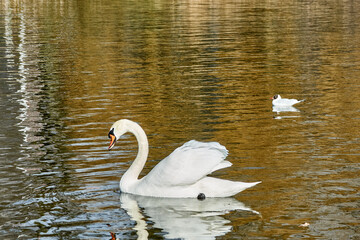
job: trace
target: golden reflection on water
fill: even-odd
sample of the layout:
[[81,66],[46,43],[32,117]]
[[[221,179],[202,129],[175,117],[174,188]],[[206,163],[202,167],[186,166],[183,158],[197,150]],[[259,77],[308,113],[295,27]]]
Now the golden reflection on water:
[[[144,170],[144,174],[179,145],[191,139],[217,141],[228,148],[233,166],[214,175],[241,181],[264,181],[259,185],[235,197],[260,212],[262,217],[241,218],[235,213],[228,215],[233,229],[225,238],[231,238],[236,236],[278,238],[350,236],[356,234],[358,204],[359,138],[359,92],[360,63],[359,26],[359,3],[348,1],[323,4],[319,2],[235,1],[136,1],[84,1],[28,2],[7,0],[2,5],[2,13],[9,17],[6,26],[12,34],[13,46],[9,50],[18,65],[19,55],[25,54],[22,44],[35,51],[26,51],[28,58],[36,62],[24,68],[31,71],[27,81],[36,85],[34,94],[45,98],[28,97],[34,106],[44,104],[46,108],[32,108],[33,115],[29,116],[40,132],[30,131],[32,138],[39,137],[44,122],[49,118],[62,127],[56,128],[62,135],[60,156],[80,185],[69,187],[70,191],[101,191],[107,187],[116,190],[118,180],[136,154],[136,142],[132,136],[119,141],[117,151],[109,153],[106,149],[106,135],[111,123],[121,118],[129,118],[141,124],[147,133],[150,141],[150,160]],[[276,93],[305,100],[294,112],[273,112],[269,98]],[[304,222],[310,222],[310,228],[298,227]],[[84,196],[83,205],[93,208]],[[28,27],[21,33],[20,25]],[[254,227],[245,228],[247,222]]]

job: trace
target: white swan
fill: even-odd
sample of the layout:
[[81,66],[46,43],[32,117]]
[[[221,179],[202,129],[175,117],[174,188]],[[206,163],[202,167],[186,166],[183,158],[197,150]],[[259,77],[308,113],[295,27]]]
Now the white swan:
[[232,196],[261,182],[248,183],[231,181],[206,176],[216,170],[232,166],[230,162],[225,160],[228,153],[227,149],[223,146],[216,142],[211,142],[205,143],[192,140],[179,147],[167,157],[158,163],[147,175],[140,179],[138,177],[146,162],[149,150],[147,136],[141,127],[136,123],[130,120],[122,119],[113,124],[108,135],[111,140],[109,150],[113,148],[117,140],[125,133],[130,132],[134,134],[138,142],[139,147],[137,156],[133,163],[120,180],[120,191],[138,195],[158,197],[179,198],[226,197]]

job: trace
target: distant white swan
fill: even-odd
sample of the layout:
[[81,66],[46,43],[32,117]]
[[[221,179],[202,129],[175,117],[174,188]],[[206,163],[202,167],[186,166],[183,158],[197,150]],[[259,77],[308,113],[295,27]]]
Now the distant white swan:
[[206,176],[216,170],[232,166],[230,162],[225,160],[228,153],[227,149],[223,146],[216,142],[211,142],[205,143],[192,140],[179,147],[167,157],[158,163],[147,175],[140,179],[138,177],[144,166],[148,155],[148,142],[146,134],[138,124],[130,120],[122,119],[113,124],[108,135],[111,140],[109,150],[113,148],[117,140],[125,133],[130,132],[134,134],[138,142],[139,147],[137,157],[129,168],[122,177],[120,181],[120,191],[128,193],[146,196],[176,198],[193,198],[216,197],[225,197],[232,196],[261,182],[248,183],[231,181]]
[[277,94],[275,95],[271,98],[272,100],[272,104],[275,106],[280,106],[278,107],[283,106],[281,107],[291,106],[293,105],[301,102],[305,100],[290,99],[282,98],[281,97],[281,96]]

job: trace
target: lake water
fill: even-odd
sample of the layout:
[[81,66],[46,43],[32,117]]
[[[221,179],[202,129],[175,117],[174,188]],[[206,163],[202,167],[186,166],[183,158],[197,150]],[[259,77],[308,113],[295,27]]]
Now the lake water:
[[[28,1],[2,0],[0,9],[0,239],[111,239],[111,232],[121,239],[360,239],[360,1],[338,1],[182,1],[104,0],[82,1]],[[150,146],[149,159],[142,173],[146,174],[160,160],[188,140],[216,141],[227,147],[232,167],[213,173],[216,177],[245,182],[262,181],[262,183],[231,198],[200,201],[192,199],[155,199],[128,195],[119,193],[119,180],[137,154],[137,141],[129,134],[119,140],[113,151],[109,152],[107,134],[112,123],[121,118],[127,118],[139,123],[148,135]],[[273,109],[270,98],[275,94],[306,100],[290,109]]]

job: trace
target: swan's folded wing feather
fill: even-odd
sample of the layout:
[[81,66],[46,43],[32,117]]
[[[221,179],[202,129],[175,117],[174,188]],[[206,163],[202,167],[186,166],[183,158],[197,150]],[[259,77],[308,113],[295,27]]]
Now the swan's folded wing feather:
[[223,168],[226,168],[232,166],[232,163],[228,161],[225,160],[221,162],[210,172],[213,172]]
[[225,147],[216,142],[208,142],[208,143],[191,140],[175,150],[171,154],[156,165],[147,175],[144,180],[152,184],[164,186],[189,185],[193,184],[212,172],[222,168],[231,166],[230,162],[224,160],[228,153]]

